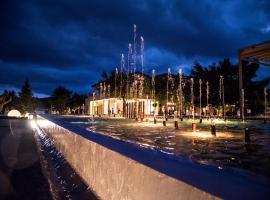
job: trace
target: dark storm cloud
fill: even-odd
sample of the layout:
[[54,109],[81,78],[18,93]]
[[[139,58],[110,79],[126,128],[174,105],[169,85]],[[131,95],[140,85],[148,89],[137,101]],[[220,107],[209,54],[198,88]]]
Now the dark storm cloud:
[[126,53],[128,43],[132,40],[132,25],[137,23],[138,31],[145,37],[145,48],[146,66],[149,70],[155,67],[162,71],[169,66],[176,68],[180,66],[189,68],[195,60],[205,63],[216,62],[219,58],[230,57],[234,60],[237,56],[237,49],[248,44],[263,41],[269,39],[270,31],[269,1],[258,1],[254,0],[242,1],[179,1],[153,0],[145,1],[141,0],[133,1],[75,0],[60,0],[56,1],[46,0],[12,0],[3,2],[0,9],[0,65],[1,69],[0,84],[19,88],[25,78],[29,78],[36,92],[49,94],[53,87],[61,84],[81,92],[89,91],[90,85],[100,78],[99,74],[104,70],[110,71],[118,65],[121,52]]

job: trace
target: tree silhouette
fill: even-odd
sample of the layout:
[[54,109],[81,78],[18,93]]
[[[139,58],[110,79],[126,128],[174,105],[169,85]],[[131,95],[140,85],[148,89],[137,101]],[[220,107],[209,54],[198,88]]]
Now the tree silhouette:
[[21,104],[21,109],[22,113],[29,112],[33,112],[35,110],[35,106],[34,102],[33,93],[29,83],[29,81],[30,80],[26,79],[23,86],[22,87],[20,93],[19,91],[19,96]]
[[61,86],[58,86],[58,87],[54,89],[52,96],[53,100],[53,105],[56,110],[61,114],[66,114],[67,110],[67,105],[70,101],[71,95],[72,92],[69,90]]

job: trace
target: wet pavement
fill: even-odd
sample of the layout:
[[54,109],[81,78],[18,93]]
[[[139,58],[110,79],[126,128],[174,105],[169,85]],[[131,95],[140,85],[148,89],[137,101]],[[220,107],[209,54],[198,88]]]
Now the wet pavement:
[[28,120],[22,119],[0,119],[0,199],[16,199],[25,200],[23,199],[32,200],[32,199],[39,200],[48,200],[52,199],[50,188],[49,184],[46,178],[42,172],[42,168],[37,147],[32,129],[30,124]]
[[63,200],[68,199],[76,199],[85,200],[83,199],[92,200],[97,200],[98,198],[96,194],[92,190],[74,170],[59,151],[55,147],[54,143],[46,133],[41,130],[37,128],[36,131],[36,137],[38,145],[41,151],[41,157],[42,165],[44,169],[46,175],[49,181],[50,185],[52,185],[52,194],[53,198],[57,200],[59,199]]
[[33,200],[52,200],[81,199],[94,200],[99,199],[90,188],[74,170],[61,154],[55,147],[52,140],[44,133],[37,131],[36,127],[33,129],[31,121],[24,119],[0,119],[0,200]]

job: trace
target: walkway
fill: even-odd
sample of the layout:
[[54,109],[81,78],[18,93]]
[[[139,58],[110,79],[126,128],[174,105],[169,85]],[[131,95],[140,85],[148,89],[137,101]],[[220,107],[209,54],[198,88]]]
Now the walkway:
[[0,119],[0,199],[23,199],[48,200],[52,199],[47,180],[42,173],[42,169],[37,148],[32,129],[28,120],[22,119]]

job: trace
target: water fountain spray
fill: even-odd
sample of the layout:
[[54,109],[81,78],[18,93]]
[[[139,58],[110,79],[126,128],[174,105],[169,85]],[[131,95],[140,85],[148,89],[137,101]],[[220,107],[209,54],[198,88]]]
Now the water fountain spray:
[[[170,91],[169,94],[171,93],[172,90],[173,92],[174,88],[174,79],[171,73],[170,78],[170,87],[171,87],[169,91]],[[173,102],[174,102],[174,95],[172,94],[170,98],[170,101]]]
[[117,78],[118,74],[118,70],[116,67],[114,76],[115,80],[114,92],[114,96],[116,99],[117,95]]
[[171,70],[172,69],[168,68],[167,77],[167,84],[166,99],[166,110],[168,114],[168,109],[169,95],[169,84],[171,77]]
[[194,101],[194,79],[192,78],[190,79],[191,83],[190,87],[191,93],[191,98],[192,112],[193,118],[192,127],[192,131],[196,131],[196,124],[194,122],[195,118],[195,114]]
[[143,97],[144,83],[144,76],[140,75],[138,75],[139,83],[139,97],[142,98]]
[[108,92],[107,93],[109,99],[110,97],[110,83],[108,86]]
[[242,112],[241,110],[242,114],[242,117],[243,123],[245,118],[244,111],[244,105],[245,107],[244,99],[245,101],[244,93],[244,89],[241,90],[242,94]]
[[93,92],[93,101],[95,101],[95,92]]
[[134,98],[134,82],[132,82],[130,86],[130,91],[128,92],[130,92],[129,96],[130,98]]
[[137,122],[138,118],[138,112],[139,114],[138,106],[138,102],[137,98],[138,92],[138,86],[139,82],[138,81],[138,76],[140,75],[136,76],[136,73],[134,79],[135,79],[133,85],[134,83],[134,91],[135,105],[135,119]]
[[182,69],[179,69],[179,97],[180,95],[179,99],[180,101],[179,112],[180,114],[180,118],[181,122],[183,120],[182,116],[183,108],[183,101],[182,86],[182,78],[183,74]]
[[190,79],[191,83],[190,87],[191,93],[191,101],[192,109],[193,121],[193,123],[195,119],[195,115],[194,100],[194,79],[192,78]]
[[141,98],[143,97],[144,83],[144,73],[143,75],[144,69],[144,40],[142,36],[140,37],[141,41],[141,56],[140,54],[141,60],[141,73],[138,77],[139,91],[139,97]]
[[[94,104],[92,110],[93,108],[93,113],[94,113],[95,113],[94,109],[95,103],[95,92],[93,92],[93,98],[92,96]],[[93,114],[92,119],[93,120],[94,119],[94,115],[95,114]]]
[[223,118],[225,121],[225,108],[224,93],[224,77],[222,76],[220,76],[220,88],[219,86],[220,99],[222,102]]
[[[207,112],[210,112],[209,111],[209,83],[207,80],[206,85],[206,100]],[[210,113],[208,113],[208,114],[209,114]]]
[[106,83],[104,81],[103,86],[103,98],[106,98]]
[[102,99],[103,91],[103,85],[104,84],[100,83],[100,89],[99,94],[99,98]]
[[264,101],[265,107],[264,116],[265,114],[264,119],[264,123],[268,122],[267,121],[267,94],[268,96],[267,91],[267,87],[265,87],[264,90]]
[[202,84],[202,80],[200,79],[199,79],[199,89],[200,103],[200,123],[202,123],[202,115],[201,117],[202,109],[202,104],[201,100],[202,96],[202,87],[201,89]]
[[123,70],[125,66],[125,61],[124,54],[121,54],[121,61],[120,76],[120,99],[122,96],[123,82]]
[[[152,84],[151,98],[153,101],[154,105],[156,105],[155,102],[156,104],[155,99],[155,71],[153,68],[152,73],[151,86]],[[153,106],[154,108],[154,114],[153,112],[154,116],[154,122],[156,125],[155,112],[155,107],[157,106]],[[152,101],[150,105],[151,106],[150,108],[150,112],[152,108]]]
[[126,93],[127,93],[129,97],[131,97],[130,92],[131,89],[130,84],[130,73],[132,70],[131,71],[132,61],[132,47],[131,43],[129,43],[128,48],[128,58],[126,59],[128,59],[127,63],[128,61],[127,66],[128,64],[127,68],[128,66],[127,73],[127,78]]
[[135,79],[136,67],[136,41],[137,33],[136,26],[134,23],[134,28],[133,43],[133,67],[134,77]]
[[127,73],[129,74],[131,70],[131,67],[132,63],[131,65],[132,59],[132,45],[133,44],[129,43],[128,48],[128,68]]
[[142,68],[141,71],[143,77],[144,69],[144,39],[141,35],[140,40],[141,38],[141,66]]
[[137,98],[138,90],[138,85],[137,76],[135,76],[134,85],[134,98]]
[[153,68],[152,73],[152,77],[151,81],[152,87],[151,96],[154,101],[155,99],[155,71]]

